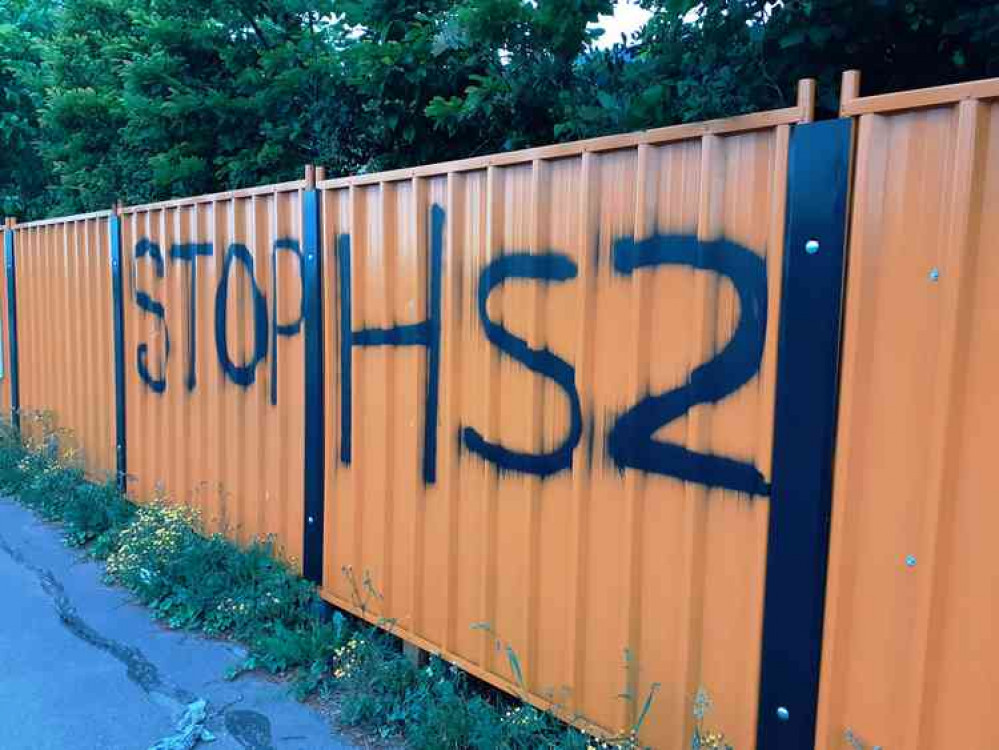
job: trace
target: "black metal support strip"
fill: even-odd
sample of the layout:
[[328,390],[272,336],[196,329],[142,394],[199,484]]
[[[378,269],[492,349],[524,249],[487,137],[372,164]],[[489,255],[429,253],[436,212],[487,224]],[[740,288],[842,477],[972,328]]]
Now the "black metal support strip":
[[114,343],[114,364],[116,419],[116,446],[118,487],[123,493],[126,489],[127,463],[125,381],[125,371],[122,266],[121,218],[114,214],[110,217],[109,228],[109,238],[113,296],[112,305]]
[[779,325],[775,422],[765,595],[757,750],[804,750],[815,747],[815,736],[827,565],[838,388],[842,303],[852,135],[852,121],[845,119],[794,126],[790,144],[782,297]]
[[16,290],[16,268],[14,246],[14,231],[9,225],[4,233],[4,255],[7,281],[8,323],[8,337],[10,357],[9,368],[11,403],[11,419],[15,430],[20,430],[19,370],[17,327]]
[[304,506],[303,573],[306,578],[317,583],[322,583],[323,567],[325,472],[324,378],[323,353],[322,256],[319,192],[313,188],[303,191],[302,205],[303,217],[305,361],[305,393]]

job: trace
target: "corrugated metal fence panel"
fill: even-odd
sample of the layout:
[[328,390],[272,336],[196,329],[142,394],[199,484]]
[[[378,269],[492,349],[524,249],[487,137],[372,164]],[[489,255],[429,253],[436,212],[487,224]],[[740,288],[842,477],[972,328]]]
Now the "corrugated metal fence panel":
[[[996,747],[999,741],[993,706],[999,689],[999,655],[994,624],[999,610],[999,559],[994,552],[999,509],[995,502],[995,447],[999,442],[999,400],[997,396],[999,316],[999,258],[994,241],[999,234],[999,101],[973,98],[941,104],[946,90],[853,100],[849,107],[871,113],[860,116],[844,341],[844,355],[818,748],[842,748],[849,729],[869,747],[927,750],[948,747]],[[999,97],[999,81],[962,85],[991,89]],[[938,106],[894,112],[896,106],[928,103]]]
[[125,282],[125,345],[128,457],[133,494],[144,501],[158,494],[199,509],[209,529],[222,530],[240,542],[273,535],[282,554],[298,563],[302,552],[303,415],[304,351],[302,331],[301,215],[300,182],[252,190],[123,209],[122,235]]
[[52,420],[63,445],[80,455],[90,476],[104,480],[116,471],[112,317],[108,227],[108,211],[76,217],[18,225],[15,230],[15,252],[20,398],[23,428],[28,434],[39,429],[37,420]]
[[[724,730],[736,747],[752,747],[755,731],[768,508],[760,483],[769,477],[789,125],[739,132],[620,142],[618,148],[561,150],[546,158],[467,163],[323,183],[327,491],[324,596],[512,691],[519,690],[506,646],[515,654],[532,699],[611,732],[630,726],[654,683],[662,684],[642,733],[647,742],[666,749],[690,742],[692,697],[702,684],[715,700],[708,724]],[[730,480],[750,492],[679,481],[654,450],[624,458],[624,449],[641,447],[643,425],[613,432],[643,396],[673,393],[642,409],[648,434],[703,453],[709,476],[720,476],[711,456],[731,458],[755,480]],[[610,452],[643,468],[619,468]],[[570,394],[578,390],[579,410],[574,414]]]

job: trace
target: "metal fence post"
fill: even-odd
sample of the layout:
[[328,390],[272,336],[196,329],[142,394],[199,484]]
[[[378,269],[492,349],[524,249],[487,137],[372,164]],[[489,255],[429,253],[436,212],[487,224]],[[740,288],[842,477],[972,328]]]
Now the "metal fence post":
[[126,412],[125,389],[123,298],[121,228],[120,205],[115,205],[109,220],[109,245],[112,280],[112,304],[114,347],[114,367],[116,418],[116,438],[117,484],[122,493],[126,490],[127,466],[126,435]]
[[316,169],[310,166],[306,170],[306,185],[302,195],[302,212],[304,267],[303,292],[304,296],[305,363],[304,517],[303,560],[303,574],[310,581],[321,584],[323,572],[325,467],[325,453],[323,345],[322,262],[322,238],[319,195],[316,185]]
[[822,640],[838,387],[839,352],[852,139],[852,120],[843,119],[794,126],[790,142],[782,297],[779,326],[775,427],[769,524],[757,746],[758,750],[801,750],[814,747]]
[[11,404],[11,419],[15,430],[20,431],[21,423],[19,392],[19,367],[17,329],[16,283],[16,268],[14,246],[14,228],[16,220],[9,217],[6,221],[6,230],[4,234],[4,253],[7,282],[8,324],[8,337],[10,356],[9,368],[10,376]]

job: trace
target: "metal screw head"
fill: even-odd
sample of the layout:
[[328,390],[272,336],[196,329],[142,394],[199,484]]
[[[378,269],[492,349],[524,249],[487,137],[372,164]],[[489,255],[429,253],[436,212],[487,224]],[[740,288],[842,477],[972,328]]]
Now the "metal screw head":
[[820,247],[820,245],[818,241],[814,239],[809,239],[805,244],[805,249],[807,254],[813,255],[817,253]]
[[929,277],[930,281],[935,282],[939,280],[940,276],[940,272],[938,268],[934,267],[929,271]]
[[916,556],[911,554],[906,556],[905,561],[906,566],[911,568],[916,566],[917,562]]
[[790,715],[789,711],[785,706],[781,706],[777,708],[776,713],[777,718],[782,722],[788,722]]

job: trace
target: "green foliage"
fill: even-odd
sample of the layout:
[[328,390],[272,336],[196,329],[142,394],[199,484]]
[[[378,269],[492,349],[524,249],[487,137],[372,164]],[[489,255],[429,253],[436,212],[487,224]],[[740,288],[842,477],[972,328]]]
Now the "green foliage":
[[295,673],[294,692],[299,699],[304,699],[324,686],[330,676],[330,665],[338,648],[348,642],[351,631],[344,616],[336,612],[331,623],[324,623],[317,620],[306,621],[295,627],[291,627],[281,620],[276,621],[273,628],[266,629],[256,635],[251,642],[251,655],[229,677],[236,677],[240,672],[262,669],[272,674]]
[[0,425],[0,492],[6,495],[17,494],[32,473],[28,467],[28,462],[34,459],[26,449],[19,435],[11,426],[9,422],[3,421]]
[[306,4],[295,1],[264,5],[193,0],[133,4],[124,0],[67,0],[55,15],[55,30],[43,45],[43,67],[37,81],[46,87],[41,112],[41,152],[59,179],[57,212],[107,207],[116,197],[132,203],[166,196],[201,193],[222,186],[236,187],[299,175],[303,161],[322,152],[318,145],[335,109],[318,105],[334,98],[330,51],[336,46],[336,28],[322,19],[331,12],[328,3]]
[[135,507],[123,498],[114,483],[95,484],[79,481],[73,489],[72,500],[64,504],[59,519],[67,529],[67,540],[77,546],[84,546],[92,543],[100,543],[95,553],[101,557],[106,557],[110,545],[116,542],[115,536],[118,530],[127,526],[134,515]]
[[706,729],[705,724],[706,717],[712,705],[709,695],[703,687],[697,691],[694,701],[693,715],[695,723],[691,746],[691,750],[735,750],[726,741],[723,733]]
[[35,0],[0,0],[0,213],[42,215],[49,209],[46,187],[51,179],[36,143],[40,127],[39,112],[44,100],[44,89],[39,84],[37,72],[41,62],[41,46],[37,40],[46,30],[52,16],[52,3]]
[[762,0],[643,0],[653,16],[630,46],[588,56],[578,65],[579,76],[589,84],[567,99],[564,120],[556,127],[560,137],[582,137],[672,123],[707,119],[794,104],[797,80],[808,77],[818,79],[818,105],[821,115],[833,115],[838,108],[840,73],[850,68],[862,70],[864,93],[877,93],[999,75],[999,5],[979,0],[946,3],[941,0],[793,0],[773,4]]
[[[259,652],[259,665],[280,672],[311,666],[312,659],[306,658],[300,645],[287,654],[269,654],[268,649],[293,632],[317,647],[315,659],[320,657],[322,645],[314,632],[309,608],[316,599],[312,586],[292,574],[272,556],[269,546],[257,542],[242,550],[218,534],[202,536],[197,515],[188,509],[163,503],[154,503],[138,508],[130,524],[119,533],[116,548],[106,561],[109,578],[131,590],[172,627],[202,629],[213,635],[226,634],[248,642]],[[287,658],[289,653],[303,656],[298,660]]]
[[0,210],[27,218],[108,207],[112,201],[139,202],[298,177],[304,163],[323,164],[333,175],[377,170],[788,105],[793,102],[798,78],[818,77],[820,111],[836,110],[840,72],[853,67],[864,71],[864,92],[871,93],[999,75],[999,5],[985,0],[788,0],[780,4],[757,0],[640,0],[653,16],[641,32],[603,51],[592,45],[602,32],[593,22],[612,9],[612,0],[347,0],[239,2],[228,0],[0,0]]
[[435,657],[423,668],[418,668],[400,653],[394,639],[378,631],[368,631],[358,635],[338,652],[335,664],[336,688],[340,696],[341,720],[347,724],[365,727],[385,737],[396,735],[404,736],[408,746],[416,750],[436,750],[440,748],[470,748],[474,750],[533,750],[540,747],[579,750],[589,747],[626,747],[619,743],[609,744],[600,742],[568,727],[548,714],[528,705],[477,690],[460,670]]

